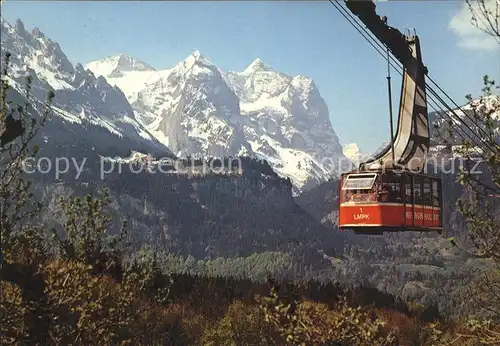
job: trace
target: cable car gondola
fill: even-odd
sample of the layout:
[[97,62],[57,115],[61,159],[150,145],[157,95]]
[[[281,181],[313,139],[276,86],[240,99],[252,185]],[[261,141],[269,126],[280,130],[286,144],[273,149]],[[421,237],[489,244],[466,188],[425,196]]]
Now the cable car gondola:
[[[442,186],[440,178],[423,173],[430,144],[425,78],[428,69],[422,64],[419,39],[416,35],[403,35],[396,29],[387,26],[385,18],[377,17],[372,3],[356,1],[347,1],[348,6],[388,48],[403,65],[403,76],[396,136],[393,135],[392,122],[392,110],[390,106],[391,122],[391,143],[372,159],[361,164],[357,170],[342,174],[339,187],[339,229],[344,230],[351,230],[358,234],[380,234],[397,231],[425,231],[442,233]],[[390,73],[388,74],[389,100],[391,100]]]
[[441,182],[439,178],[403,170],[404,171],[357,171],[346,173],[341,176],[339,196],[340,204],[340,229],[345,230],[351,229],[358,234],[381,234],[385,232],[411,231],[434,232],[442,233],[442,209]]

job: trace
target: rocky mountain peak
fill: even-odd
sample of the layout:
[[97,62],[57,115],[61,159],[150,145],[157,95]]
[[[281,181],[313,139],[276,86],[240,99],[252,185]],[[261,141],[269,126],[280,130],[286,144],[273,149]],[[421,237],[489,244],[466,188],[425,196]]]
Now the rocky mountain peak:
[[156,71],[153,67],[146,63],[138,59],[132,57],[123,53],[119,53],[90,63],[85,66],[96,74],[101,75],[105,77],[119,77],[123,76],[123,73],[130,72],[139,72]]
[[273,71],[273,69],[263,62],[260,58],[257,58],[241,73],[246,75],[255,73],[260,72]]

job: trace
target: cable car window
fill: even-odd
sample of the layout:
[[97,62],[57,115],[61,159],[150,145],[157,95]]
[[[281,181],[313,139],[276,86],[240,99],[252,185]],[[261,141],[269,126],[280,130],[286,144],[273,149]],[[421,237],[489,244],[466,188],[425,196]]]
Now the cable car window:
[[408,175],[405,175],[405,202],[408,203],[413,203],[413,196],[412,181],[412,177]]
[[377,201],[377,192],[379,183],[377,183],[377,174],[352,174],[348,175],[342,186],[342,202],[355,203],[372,203]]
[[343,202],[360,203],[367,203],[376,201],[375,195],[377,195],[372,191],[374,190],[345,190],[343,191],[344,197]]
[[401,181],[398,181],[398,182],[394,184],[394,193],[393,198],[395,203],[396,202],[401,203],[402,201],[401,185]]
[[366,174],[362,175],[349,175],[345,181],[342,188],[344,190],[368,190],[372,189],[375,180],[377,175],[375,174]]
[[392,203],[401,202],[401,177],[396,175],[384,175],[380,193],[380,201],[384,202],[388,202]]
[[414,187],[414,192],[415,204],[422,204],[423,200],[422,195],[422,177],[418,176],[415,176]]
[[433,180],[432,184],[433,200],[433,205],[437,207],[441,206],[440,205],[440,198],[439,183],[437,180]]
[[429,178],[424,178],[423,187],[423,204],[428,205],[432,205],[432,204],[431,183]]

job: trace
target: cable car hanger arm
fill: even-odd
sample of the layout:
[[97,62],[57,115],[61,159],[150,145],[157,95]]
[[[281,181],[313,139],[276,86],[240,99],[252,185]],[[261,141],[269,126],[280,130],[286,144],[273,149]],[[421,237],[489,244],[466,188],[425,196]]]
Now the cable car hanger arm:
[[[345,3],[348,9],[362,21],[366,26],[390,51],[404,66],[408,66],[415,59],[405,36],[397,29],[387,25],[387,18],[377,15],[376,10],[376,6],[374,2],[369,0],[346,0]],[[426,67],[422,66],[425,74],[427,75],[428,71]]]
[[[373,1],[347,0],[345,4],[349,11],[359,18],[376,37],[387,49],[387,58],[390,65],[389,52],[403,65],[403,76],[397,130],[393,137],[392,116],[391,117],[391,138],[390,145],[371,158],[364,162],[360,163],[359,169],[366,170],[401,167],[415,171],[423,170],[430,142],[426,96],[425,76],[427,70],[422,62],[419,39],[416,35],[405,36],[398,30],[387,25],[387,20],[377,15]],[[337,5],[331,1],[332,5],[341,11]],[[390,78],[388,74],[388,82]]]

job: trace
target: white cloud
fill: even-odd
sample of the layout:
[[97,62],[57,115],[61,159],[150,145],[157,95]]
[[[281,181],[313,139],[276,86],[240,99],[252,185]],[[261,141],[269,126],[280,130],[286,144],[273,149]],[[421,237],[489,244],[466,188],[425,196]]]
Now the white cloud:
[[[469,8],[469,4],[464,3],[460,10],[451,20],[448,27],[458,36],[458,45],[467,49],[482,50],[498,50],[500,46],[500,42],[496,39],[477,28],[472,22],[472,14]],[[479,17],[476,24],[485,30],[486,21],[480,17],[481,13],[479,6],[478,1],[472,1],[472,8]],[[498,8],[500,12],[500,0],[486,0],[485,3],[487,9],[495,14]]]

